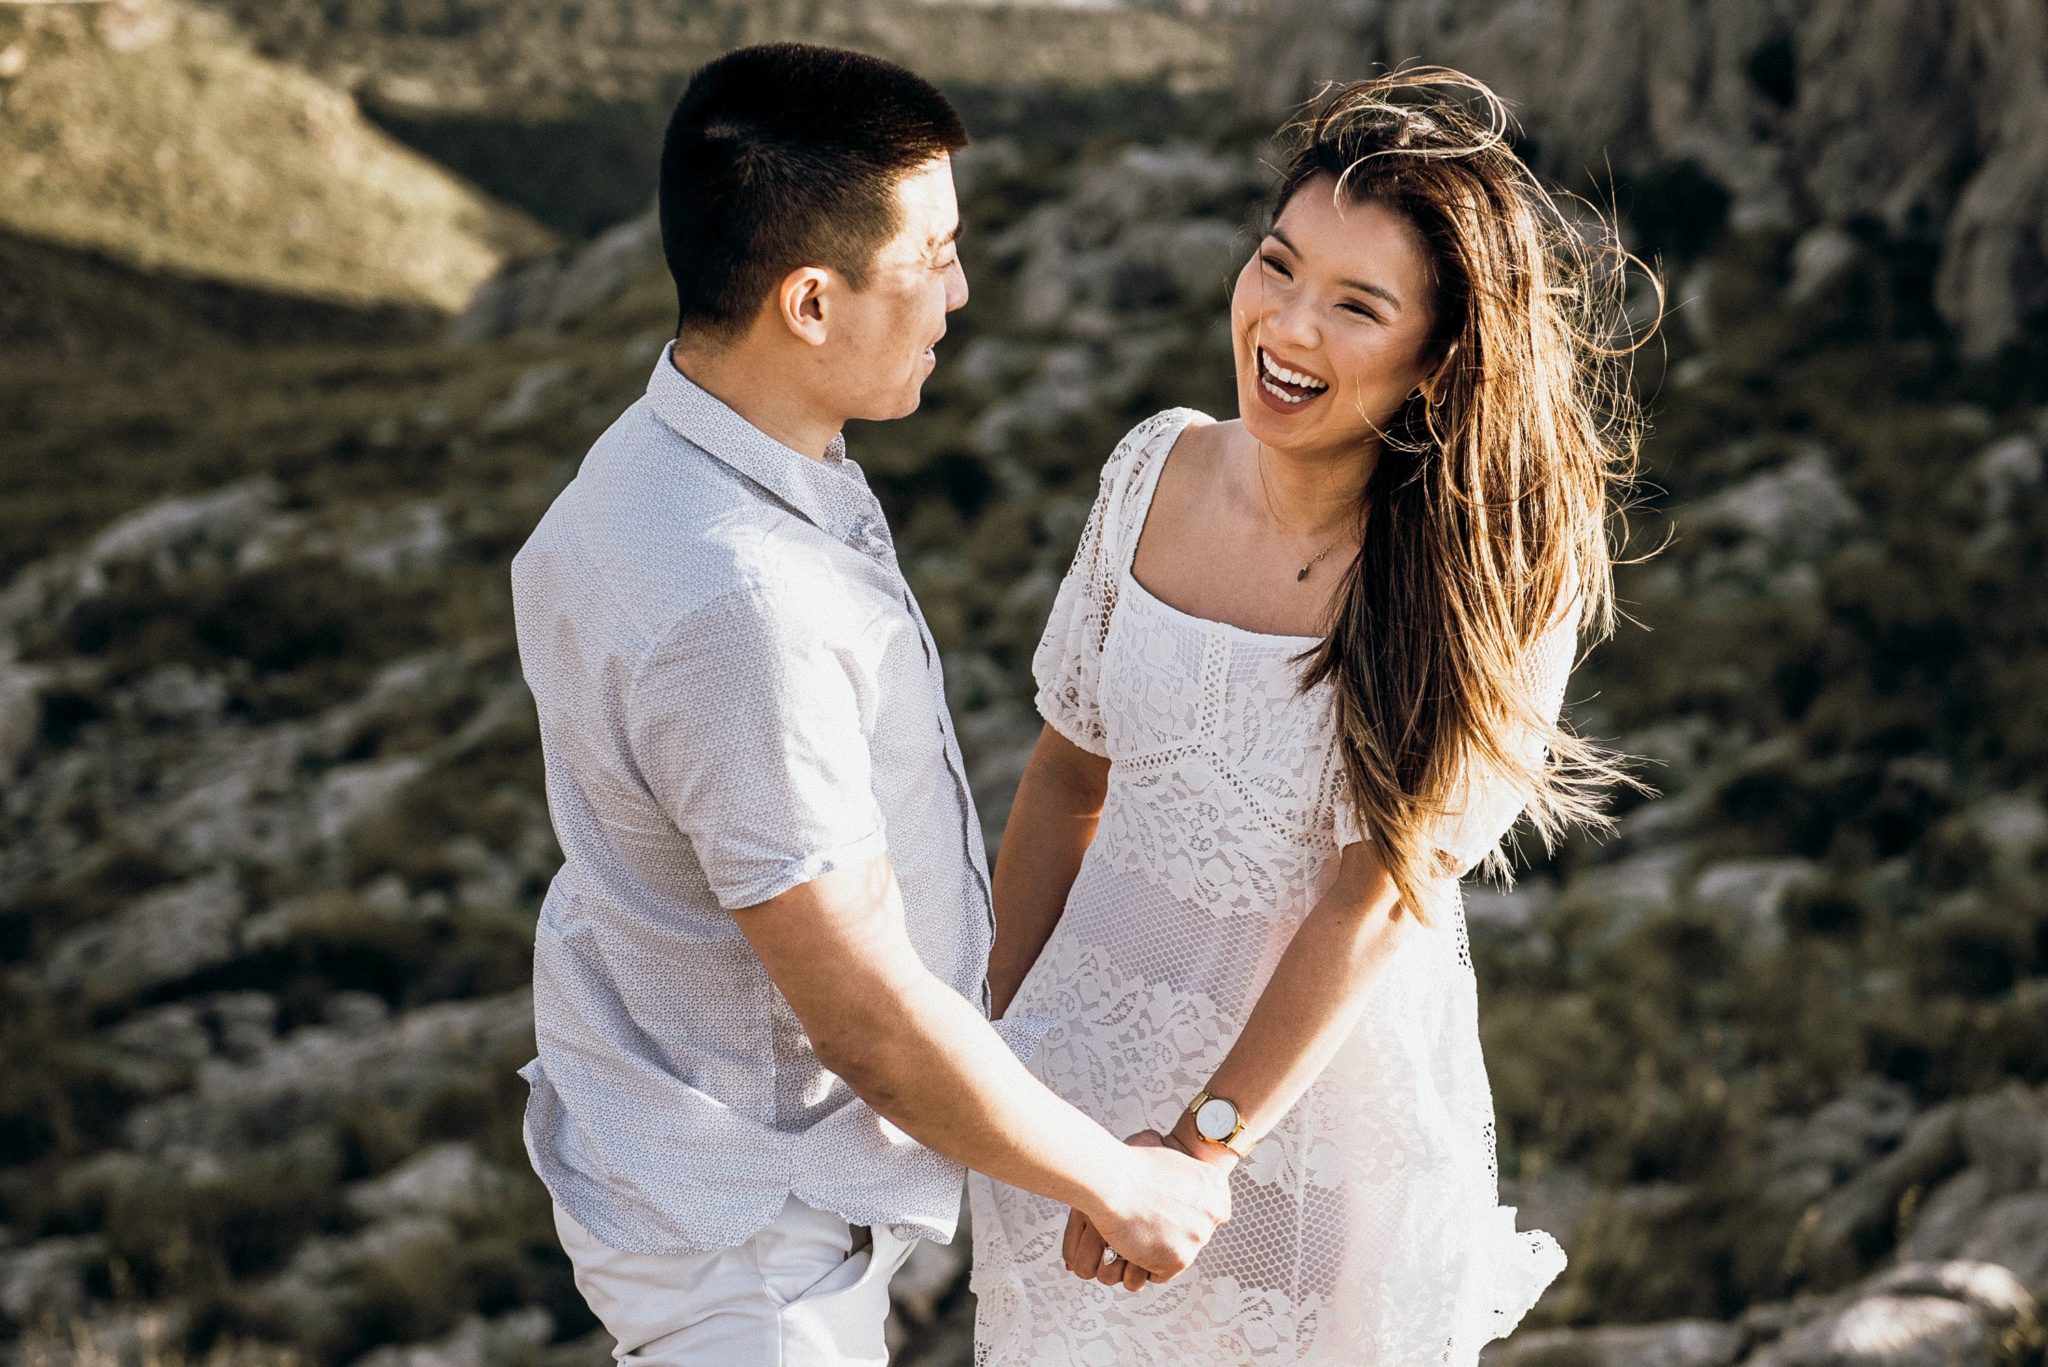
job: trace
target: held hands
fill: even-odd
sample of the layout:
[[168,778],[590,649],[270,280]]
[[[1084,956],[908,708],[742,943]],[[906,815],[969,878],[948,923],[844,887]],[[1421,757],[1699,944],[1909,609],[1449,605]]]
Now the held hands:
[[1182,1137],[1145,1130],[1127,1138],[1133,1162],[1129,1197],[1114,1211],[1106,1211],[1093,1218],[1077,1209],[1071,1211],[1063,1243],[1063,1262],[1077,1276],[1134,1291],[1149,1281],[1166,1282],[1185,1270],[1230,1212],[1228,1174],[1237,1157],[1222,1148],[1194,1141],[1199,1147],[1214,1150],[1220,1159],[1197,1153]]

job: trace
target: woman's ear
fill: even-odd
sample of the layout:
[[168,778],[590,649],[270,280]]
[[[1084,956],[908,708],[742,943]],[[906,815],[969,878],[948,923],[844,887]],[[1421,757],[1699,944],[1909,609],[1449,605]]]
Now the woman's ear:
[[812,346],[823,345],[827,337],[829,287],[832,282],[832,275],[821,267],[805,266],[792,271],[782,280],[775,297],[777,312],[784,327],[800,340]]

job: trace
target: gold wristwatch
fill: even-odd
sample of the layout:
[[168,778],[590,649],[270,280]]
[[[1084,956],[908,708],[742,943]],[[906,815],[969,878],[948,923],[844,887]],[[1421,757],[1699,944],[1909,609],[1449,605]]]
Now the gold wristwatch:
[[1196,1133],[1203,1139],[1226,1148],[1241,1158],[1248,1156],[1250,1144],[1240,1147],[1240,1140],[1245,1134],[1246,1127],[1235,1103],[1226,1098],[1215,1096],[1204,1090],[1195,1096],[1188,1108]]

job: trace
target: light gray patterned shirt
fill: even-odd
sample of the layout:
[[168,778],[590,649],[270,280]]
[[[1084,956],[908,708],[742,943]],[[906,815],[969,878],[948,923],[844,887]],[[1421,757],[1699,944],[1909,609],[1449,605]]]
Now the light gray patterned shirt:
[[[525,1136],[536,1170],[566,1210],[608,1246],[639,1253],[701,1251],[735,1245],[768,1223],[791,1194],[858,1224],[887,1224],[906,1237],[952,1238],[963,1171],[894,1128],[820,1065],[805,1032],[730,915],[832,870],[889,854],[899,881],[910,938],[928,970],[987,1011],[986,964],[994,925],[984,850],[944,696],[938,651],[899,569],[882,510],[838,437],[822,463],[779,444],[685,377],[673,364],[670,345],[640,399],[601,436],[512,563],[521,666],[538,707],[550,813],[565,858],[538,917],[534,990],[538,1057],[520,1073],[531,1085]],[[1020,1055],[1032,1048],[1046,1021],[998,1025]]]

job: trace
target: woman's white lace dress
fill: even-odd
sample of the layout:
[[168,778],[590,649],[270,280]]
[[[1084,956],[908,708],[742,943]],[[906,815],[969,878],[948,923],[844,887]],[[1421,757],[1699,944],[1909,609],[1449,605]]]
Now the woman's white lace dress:
[[[1034,661],[1040,711],[1065,737],[1112,762],[1106,804],[1062,917],[1010,1009],[1056,1019],[1029,1066],[1053,1090],[1120,1136],[1150,1127],[1164,1132],[1225,1057],[1299,922],[1334,876],[1340,844],[1358,838],[1343,785],[1327,685],[1301,695],[1294,658],[1312,639],[1261,634],[1188,615],[1154,597],[1131,576],[1130,562],[1166,451],[1199,413],[1174,409],[1143,422],[1118,445]],[[976,1362],[991,1367],[1225,1367],[1287,1363],[1363,1367],[1474,1363],[1483,1343],[1510,1332],[1566,1262],[1549,1233],[1516,1230],[1514,1208],[1498,1205],[1492,1103],[1477,1032],[1475,985],[1461,907],[1434,929],[1415,928],[1373,983],[1363,1018],[1324,1073],[1232,1174],[1233,1216],[1180,1279],[1133,1294],[1073,1277],[1060,1261],[1065,1207],[972,1173]],[[1437,842],[1469,868],[1499,841],[1520,808],[1511,795],[1470,802]],[[1547,633],[1526,674],[1554,717],[1576,649],[1576,608]]]

